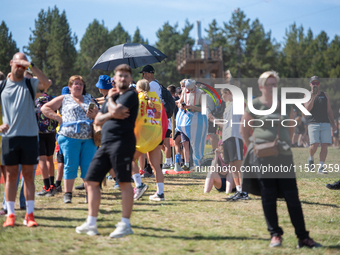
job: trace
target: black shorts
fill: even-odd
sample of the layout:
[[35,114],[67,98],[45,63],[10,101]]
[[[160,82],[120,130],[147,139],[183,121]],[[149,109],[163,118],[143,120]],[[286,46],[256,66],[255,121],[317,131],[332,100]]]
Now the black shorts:
[[169,129],[168,128],[166,134],[165,138],[170,138],[172,133],[173,132]]
[[222,182],[221,186],[218,190],[215,186],[215,189],[219,192],[225,192],[226,190],[226,178],[221,178],[221,182]]
[[210,121],[209,120],[208,127],[208,134],[216,134],[217,128],[218,127],[216,124],[214,128],[214,123]]
[[233,162],[239,160],[243,160],[243,141],[240,139],[235,137],[231,137],[229,138],[223,142],[224,158],[224,162],[226,163]]
[[63,163],[64,165],[64,157],[60,150],[57,152],[57,163]]
[[130,138],[127,142],[127,140],[110,143],[105,143],[98,149],[93,158],[86,175],[85,181],[101,182],[112,167],[114,171],[116,176],[116,182],[131,182],[131,171],[132,165],[131,165],[135,151],[135,139],[133,143]]
[[54,154],[56,138],[56,134],[54,133],[48,133],[44,134],[39,134],[39,156],[51,156]]
[[38,163],[39,149],[38,141],[38,137],[36,136],[31,137],[27,136],[17,136],[15,137],[2,137],[2,142],[1,146],[2,146],[1,160],[2,164],[6,166],[19,165],[19,164],[26,165],[34,165]]
[[176,131],[174,137],[173,135],[173,140],[177,140],[175,139],[182,134],[181,133],[180,131]]

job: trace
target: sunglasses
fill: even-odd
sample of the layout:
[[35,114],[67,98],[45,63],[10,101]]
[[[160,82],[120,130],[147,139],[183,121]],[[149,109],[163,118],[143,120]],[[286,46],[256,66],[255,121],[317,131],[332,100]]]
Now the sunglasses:
[[18,68],[24,68],[22,69],[27,70],[27,67],[21,65],[17,65]]
[[312,82],[312,85],[316,85],[319,86],[320,84],[320,82]]

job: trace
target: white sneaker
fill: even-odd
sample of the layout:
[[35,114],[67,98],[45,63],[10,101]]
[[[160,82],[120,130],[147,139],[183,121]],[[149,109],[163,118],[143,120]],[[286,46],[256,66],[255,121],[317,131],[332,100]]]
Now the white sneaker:
[[165,200],[164,195],[164,193],[160,194],[162,195],[157,194],[157,192],[153,195],[149,196],[149,200],[152,201],[158,201],[156,202],[160,201],[164,201]]
[[147,185],[142,183],[142,185],[138,187],[136,187],[136,191],[134,195],[134,200],[139,200],[147,190],[148,188],[148,186]]
[[173,167],[173,165],[165,163],[162,165],[162,169],[169,169]]
[[319,168],[317,173],[320,174],[328,174],[328,172],[323,169],[325,168],[322,167],[320,168]]
[[118,238],[122,237],[126,235],[134,234],[131,228],[131,226],[128,226],[126,223],[122,222],[118,222],[117,226],[116,224],[116,228],[109,236],[112,238]]
[[90,236],[98,235],[99,234],[97,230],[97,226],[96,225],[94,226],[89,226],[87,222],[86,222],[81,225],[82,226],[76,227],[76,231],[78,234],[85,233]]

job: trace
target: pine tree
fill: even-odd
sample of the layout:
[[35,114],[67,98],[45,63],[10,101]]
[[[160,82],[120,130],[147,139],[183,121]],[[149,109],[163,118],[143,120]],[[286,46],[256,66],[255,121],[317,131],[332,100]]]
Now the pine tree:
[[55,95],[60,95],[62,87],[66,85],[70,76],[74,75],[74,63],[76,62],[77,54],[75,47],[77,40],[76,35],[71,35],[71,30],[68,24],[65,11],[60,14],[58,8],[55,6],[51,11],[50,7],[47,12],[41,10],[35,23],[35,29],[31,30],[33,35],[30,36],[28,46],[25,48],[26,54],[30,56],[32,60],[45,74],[48,78],[52,80],[52,85],[49,90],[49,93]]
[[179,81],[185,77],[184,75],[178,73],[177,69],[176,60],[176,54],[184,45],[189,44],[191,47],[194,43],[194,40],[188,36],[193,27],[193,24],[191,24],[186,20],[185,26],[182,31],[178,31],[178,24],[171,26],[168,21],[157,32],[158,41],[156,43],[156,48],[163,52],[168,58],[160,63],[155,64],[154,67],[156,72],[155,76],[162,84],[167,85],[173,84],[178,85]]
[[257,18],[252,24],[248,33],[245,47],[244,56],[244,62],[241,71],[244,77],[255,78],[259,77],[263,72],[270,70],[277,70],[277,61],[279,50],[280,45],[271,39],[271,32],[265,33],[263,26],[262,26]]
[[229,44],[229,50],[227,54],[227,61],[228,69],[230,70],[234,77],[240,78],[243,77],[241,70],[244,65],[242,64],[244,60],[244,56],[243,56],[245,49],[245,45],[248,38],[248,35],[250,31],[250,19],[246,19],[246,16],[243,11],[233,12],[231,19],[228,23],[224,23],[224,27],[223,32],[226,37]]
[[120,44],[129,43],[131,42],[131,38],[129,34],[125,31],[120,22],[119,22],[115,28],[109,33],[109,41],[111,46],[115,46]]
[[12,34],[9,30],[4,21],[2,21],[0,27],[0,71],[4,72],[5,77],[11,70],[10,64],[10,60],[12,60],[14,54],[20,50],[16,47],[16,43],[12,38]]
[[144,40],[144,39],[141,34],[139,29],[138,26],[134,34],[132,41],[132,43],[148,44],[148,40]]

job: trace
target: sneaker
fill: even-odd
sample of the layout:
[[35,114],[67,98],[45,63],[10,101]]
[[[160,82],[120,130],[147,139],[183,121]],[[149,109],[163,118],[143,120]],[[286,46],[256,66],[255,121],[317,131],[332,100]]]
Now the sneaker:
[[237,195],[232,198],[232,201],[242,200],[246,200],[249,199],[248,194],[245,192],[237,192]]
[[34,217],[33,212],[29,214],[26,213],[25,218],[25,220],[23,222],[24,225],[28,227],[37,227],[38,225],[34,219]]
[[120,189],[120,187],[118,183],[119,182],[115,182],[115,186],[114,184],[113,189]]
[[168,169],[172,168],[172,165],[170,164],[165,164],[167,163],[163,164],[162,169]]
[[82,226],[76,227],[76,232],[79,234],[85,233],[90,236],[98,235],[99,234],[97,228],[96,224],[95,226],[89,226],[86,222],[81,225]]
[[57,188],[53,185],[50,186],[50,191],[53,196],[57,193],[56,189]]
[[163,201],[165,200],[164,195],[164,193],[160,194],[160,196],[157,192],[153,195],[149,196],[149,200],[152,201]]
[[277,247],[282,245],[282,239],[281,235],[277,236],[272,236],[271,241],[269,247]]
[[11,214],[7,216],[6,220],[3,224],[4,229],[6,227],[14,227],[15,224],[15,220],[16,218],[14,214]]
[[332,184],[328,184],[325,186],[329,189],[338,190],[340,189],[340,180],[336,182],[335,182]]
[[0,216],[5,215],[7,215],[7,210],[3,209],[1,210],[0,211]]
[[181,168],[185,171],[189,171],[190,169],[191,168],[185,165]]
[[309,158],[308,163],[308,167],[310,172],[313,172],[315,169],[314,160],[310,160]]
[[131,226],[129,226],[125,223],[124,222],[120,222],[116,225],[116,229],[109,235],[111,238],[118,238],[122,237],[126,235],[134,234],[131,228]]
[[71,203],[72,197],[72,193],[65,193],[64,196],[63,200],[65,204],[66,203]]
[[62,186],[56,186],[56,192],[55,190],[56,194],[58,193],[62,193]]
[[318,243],[316,243],[313,239],[308,237],[309,238],[302,239],[304,240],[299,239],[298,242],[297,248],[308,247],[308,248],[312,248],[316,247],[314,248],[322,247],[322,245]]
[[238,193],[240,192],[236,191],[237,192],[225,199],[228,201],[232,200],[232,199],[240,194]]
[[37,191],[35,195],[41,197],[43,196],[50,197],[55,195],[53,194],[51,188],[50,190],[50,186],[47,190],[45,187],[44,185],[42,191],[38,192]]
[[83,183],[80,185],[75,187],[76,190],[84,190],[85,188],[84,183]]
[[145,171],[143,175],[141,175],[141,178],[151,178],[155,177],[154,174],[150,174],[149,172]]
[[142,183],[139,187],[136,187],[134,196],[134,200],[139,200],[147,190],[148,189],[148,185]]
[[211,151],[205,154],[206,155],[214,155],[215,154],[215,150],[211,150]]
[[319,168],[317,173],[320,174],[328,174],[327,170],[326,172],[323,167],[321,167]]

